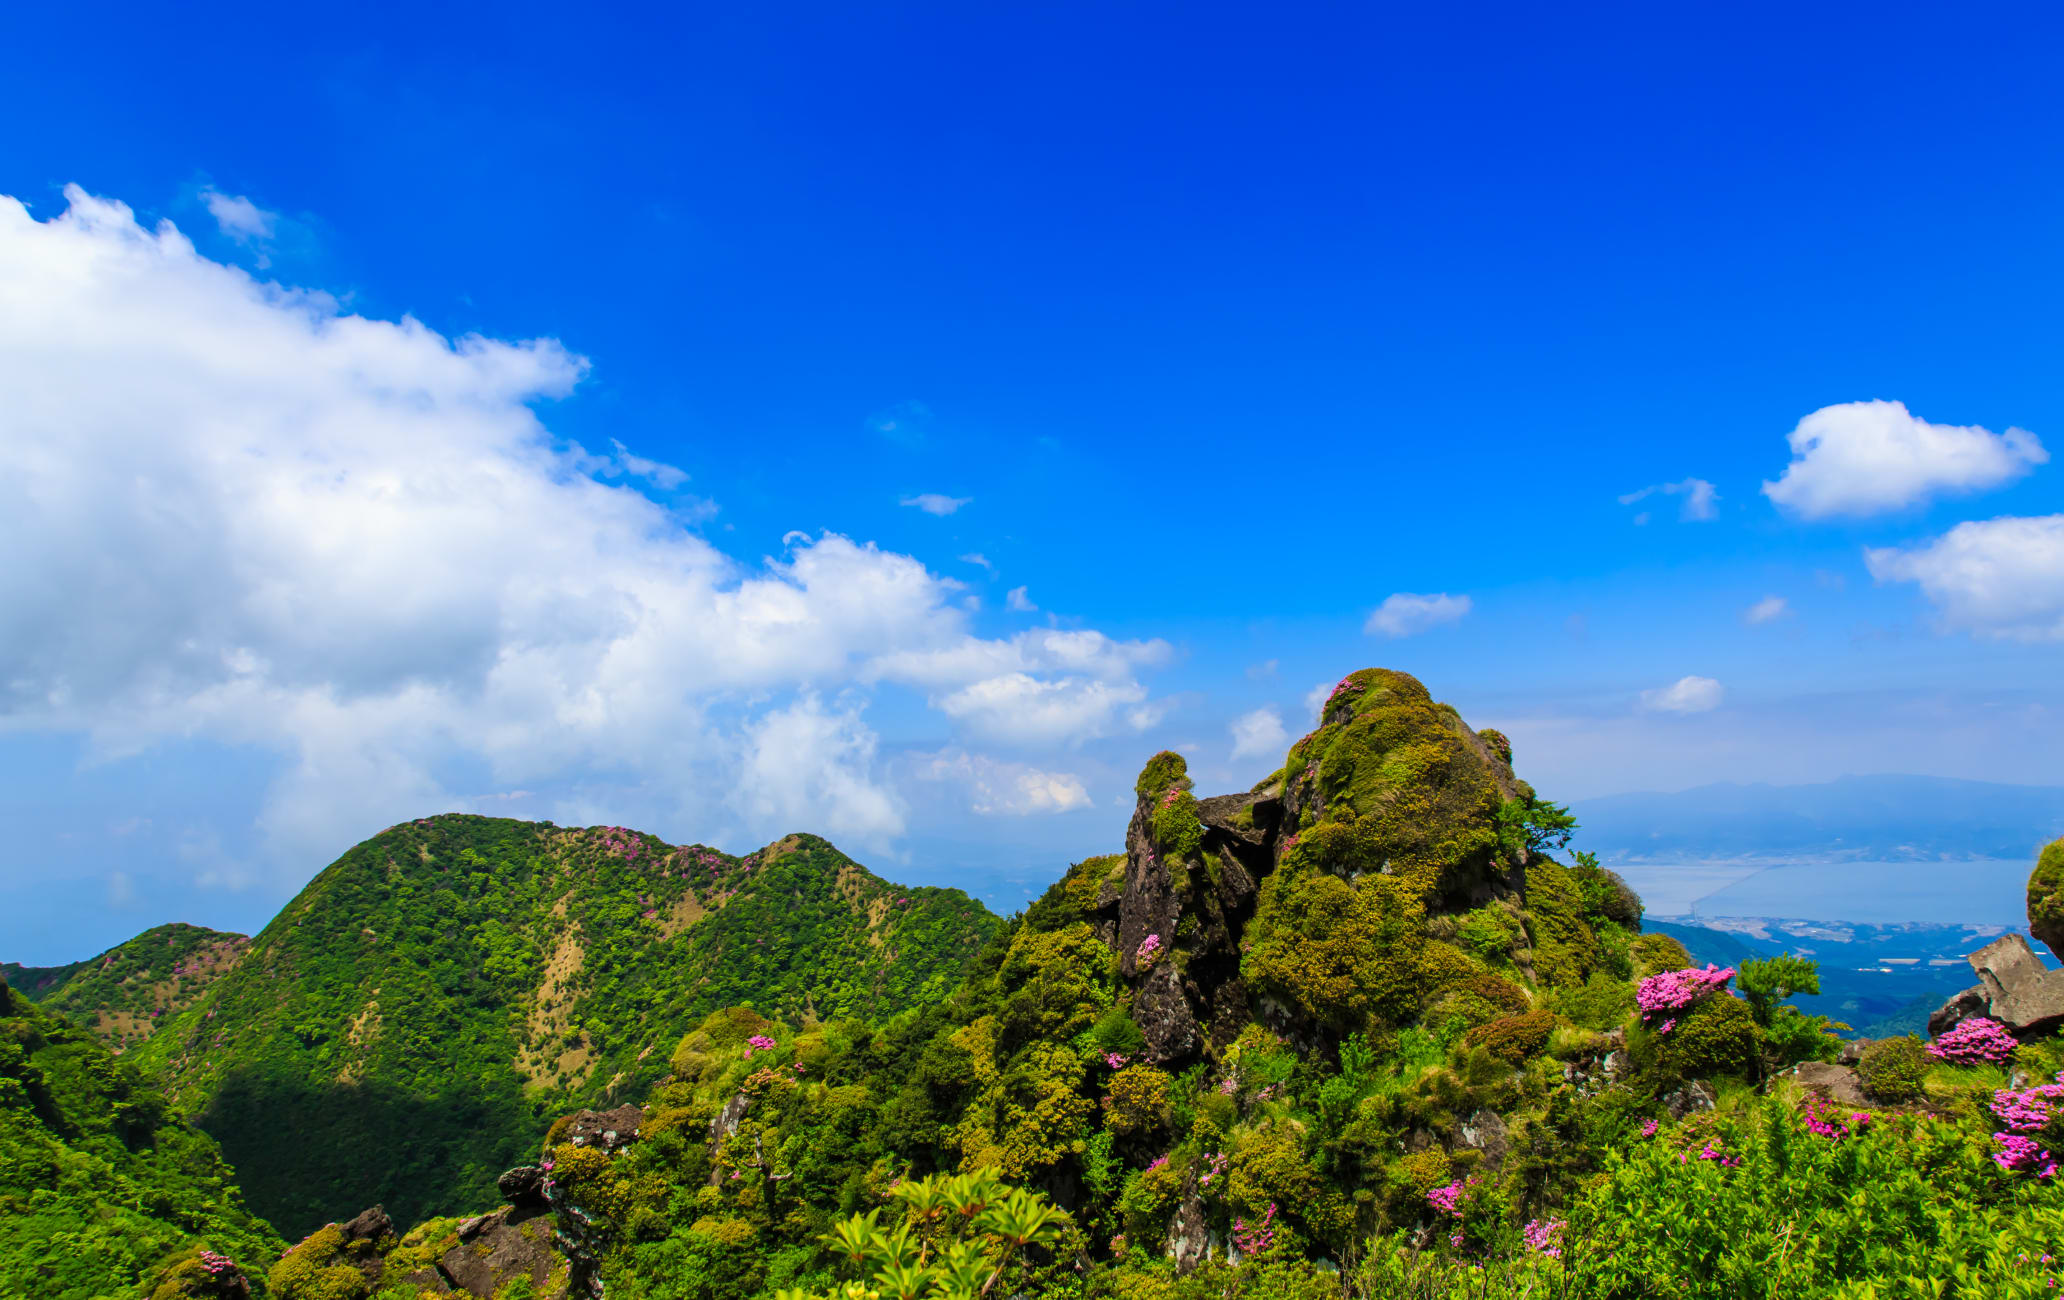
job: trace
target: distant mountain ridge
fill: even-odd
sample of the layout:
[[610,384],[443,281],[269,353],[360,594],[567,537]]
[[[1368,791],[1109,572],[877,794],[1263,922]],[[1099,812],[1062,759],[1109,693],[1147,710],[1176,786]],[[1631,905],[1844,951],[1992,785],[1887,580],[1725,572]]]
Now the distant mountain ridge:
[[1570,806],[1581,826],[1577,843],[1609,861],[1629,862],[1742,858],[1812,858],[1892,861],[1985,858],[2026,859],[2039,844],[2064,833],[2064,787],[2028,786],[1910,775],[1867,775],[1803,785],[1719,783],[1672,793],[1630,793],[1579,801]]
[[[118,1054],[140,1043],[197,999],[212,983],[233,967],[250,941],[247,936],[181,923],[171,923],[153,928],[86,961],[55,968],[6,967],[8,980],[33,1000],[82,1024]],[[19,970],[29,987],[16,983]]]
[[376,1202],[406,1221],[433,1207],[463,1207],[534,1147],[550,1119],[571,1106],[640,1092],[665,1074],[673,1047],[710,1010],[742,1004],[801,1022],[895,1011],[944,996],[1001,921],[959,890],[893,886],[815,836],[792,835],[742,858],[617,827],[581,828],[454,814],[399,825],[353,848],[322,872],[247,945],[241,961],[129,1058],[163,1073],[180,1101],[235,1162],[252,1205],[291,1237]]

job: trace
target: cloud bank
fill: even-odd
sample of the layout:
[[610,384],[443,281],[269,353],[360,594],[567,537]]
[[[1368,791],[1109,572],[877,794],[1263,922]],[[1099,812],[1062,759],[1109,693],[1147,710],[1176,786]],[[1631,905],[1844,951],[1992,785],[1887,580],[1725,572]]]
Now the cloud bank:
[[[39,223],[15,200],[0,198],[0,433],[14,463],[0,490],[12,551],[0,578],[0,730],[88,735],[105,756],[188,737],[268,749],[284,760],[261,816],[271,859],[302,875],[356,837],[402,818],[460,805],[483,771],[502,787],[577,777],[600,809],[621,789],[752,835],[807,827],[879,847],[903,832],[905,814],[866,716],[880,685],[905,685],[928,699],[944,731],[1046,747],[1149,726],[1161,710],[1137,675],[1168,656],[1163,642],[1118,642],[1092,630],[1036,631],[997,641],[973,633],[956,584],[912,558],[837,534],[791,535],[780,554],[749,561],[726,555],[692,530],[709,506],[657,501],[635,487],[678,488],[687,473],[616,444],[600,455],[552,437],[534,408],[573,392],[588,364],[555,340],[446,339],[417,321],[352,316],[325,294],[266,283],[202,256],[169,222],[146,230],[126,207],[70,187],[67,212]],[[231,201],[215,214],[228,227],[247,215]],[[1044,797],[1059,805],[1073,798],[1062,781]]]
[[1868,548],[1865,553],[1866,566],[1878,582],[1915,582],[1937,608],[1943,626],[1990,638],[2031,642],[2064,640],[2064,514],[2039,517],[2008,517],[1962,523],[1929,543],[1911,548]]

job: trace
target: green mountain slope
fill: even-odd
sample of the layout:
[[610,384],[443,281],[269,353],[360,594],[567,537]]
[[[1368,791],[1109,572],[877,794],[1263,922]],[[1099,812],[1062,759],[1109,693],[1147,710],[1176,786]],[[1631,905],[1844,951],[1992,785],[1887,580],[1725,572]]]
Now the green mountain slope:
[[166,1098],[80,1028],[0,984],[0,1296],[56,1300],[151,1295],[166,1297],[215,1294],[200,1284],[210,1276],[198,1253],[205,1248],[260,1277],[286,1244],[245,1207],[214,1141],[173,1114]]
[[11,962],[0,962],[0,978],[19,994],[31,1001],[38,1001],[56,991],[75,974],[84,969],[90,963],[84,960],[54,967],[33,967]]
[[63,1014],[91,1030],[101,1040],[119,1053],[142,1042],[196,1000],[213,982],[234,967],[250,941],[246,936],[180,923],[158,926],[89,960],[59,969],[69,973],[60,981],[42,984],[38,999],[44,1007]]
[[545,824],[451,814],[398,826],[352,849],[321,874],[252,941],[242,961],[133,1055],[166,1073],[178,1095],[235,1162],[253,1205],[292,1235],[381,1201],[400,1222],[476,1203],[497,1172],[533,1150],[548,1120],[571,1105],[639,1094],[665,1074],[672,1046],[711,1009],[747,1003],[792,1021],[892,1011],[942,997],[999,921],[960,891],[893,887],[816,837],[795,835],[741,858],[613,827],[567,829]]

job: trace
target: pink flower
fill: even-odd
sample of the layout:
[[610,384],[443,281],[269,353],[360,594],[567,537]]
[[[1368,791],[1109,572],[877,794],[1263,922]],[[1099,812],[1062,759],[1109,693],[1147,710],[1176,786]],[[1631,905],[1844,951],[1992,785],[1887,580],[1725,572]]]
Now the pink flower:
[[1723,989],[1736,973],[1734,968],[1719,968],[1709,964],[1702,970],[1689,969],[1663,972],[1643,980],[1637,990],[1637,1002],[1645,1021],[1657,1025],[1658,1032],[1667,1033],[1677,1025],[1681,1013]]
[[1460,1202],[1468,1187],[1475,1182],[1474,1175],[1464,1179],[1458,1179],[1443,1187],[1434,1189],[1427,1194],[1428,1202],[1438,1214],[1453,1218],[1461,1218]]
[[1931,1055],[1958,1065],[2002,1064],[2011,1059],[2018,1042],[2002,1023],[1983,1017],[1976,1017],[1961,1022],[1929,1044],[1927,1050]]
[[1108,1051],[1105,1056],[1105,1062],[1108,1068],[1115,1070],[1120,1068],[1127,1064],[1129,1057],[1123,1054]]
[[1561,1238],[1566,1225],[1563,1219],[1535,1219],[1526,1224],[1522,1231],[1523,1238],[1528,1249],[1549,1258],[1561,1258]]

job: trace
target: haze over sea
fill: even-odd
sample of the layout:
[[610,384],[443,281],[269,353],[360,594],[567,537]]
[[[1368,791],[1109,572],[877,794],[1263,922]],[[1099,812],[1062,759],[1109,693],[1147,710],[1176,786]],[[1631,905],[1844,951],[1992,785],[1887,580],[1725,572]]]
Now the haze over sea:
[[1614,867],[1642,897],[1650,917],[1790,917],[1870,924],[1927,923],[2024,926],[2027,860],[1987,858],[1957,861],[1695,861],[1618,865]]

